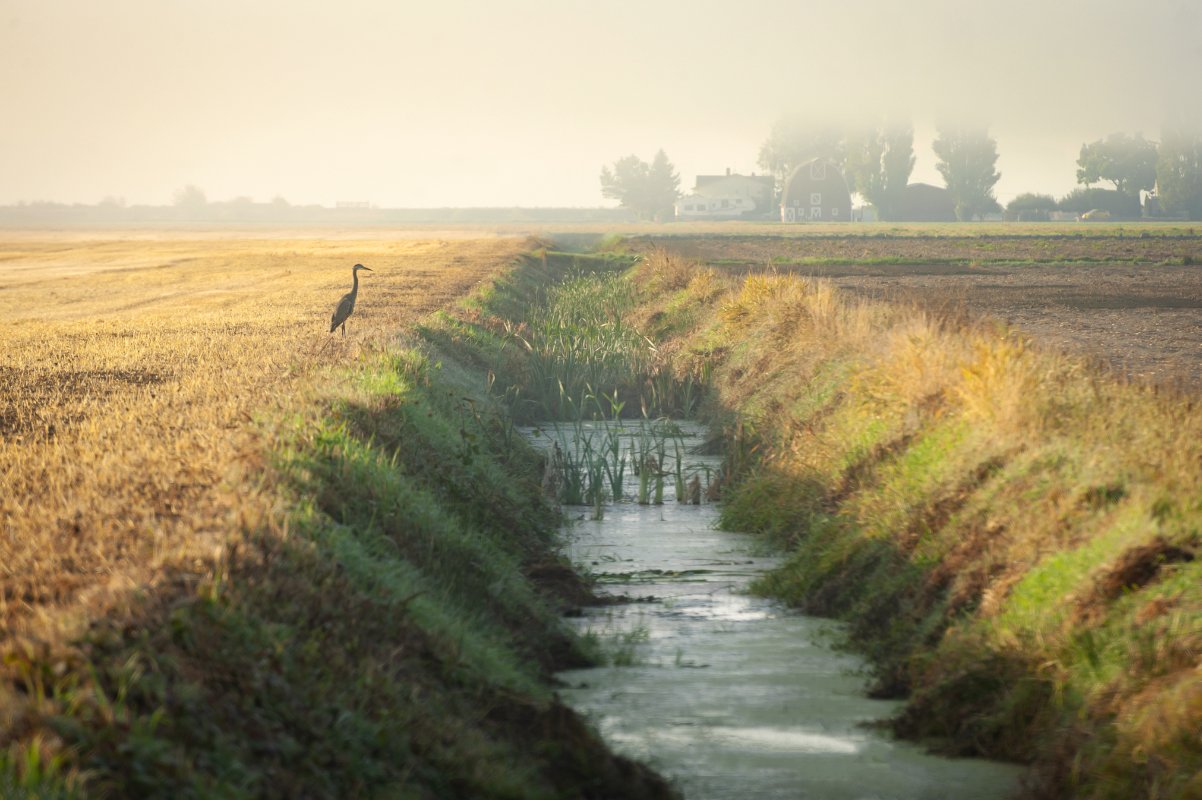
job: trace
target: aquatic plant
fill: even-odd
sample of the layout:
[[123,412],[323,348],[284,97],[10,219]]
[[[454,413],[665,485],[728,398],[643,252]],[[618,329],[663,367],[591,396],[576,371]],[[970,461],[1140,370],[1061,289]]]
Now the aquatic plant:
[[634,425],[621,421],[596,423],[579,420],[571,423],[552,422],[548,427],[552,441],[552,455],[547,458],[555,461],[557,477],[553,491],[558,500],[565,505],[593,505],[596,516],[601,514],[601,505],[607,498],[619,503],[625,498],[627,474],[631,473],[637,477],[634,500],[642,505],[662,504],[666,477],[674,476],[678,502],[686,502],[687,484],[693,478],[699,483],[703,474],[709,482],[708,468],[689,466],[682,433],[677,426],[661,421],[640,421]]

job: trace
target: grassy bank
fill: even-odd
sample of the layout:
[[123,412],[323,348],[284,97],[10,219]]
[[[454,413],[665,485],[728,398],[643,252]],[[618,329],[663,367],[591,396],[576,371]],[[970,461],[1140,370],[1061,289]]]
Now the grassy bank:
[[1191,797],[1202,791],[1202,677],[1202,563],[1197,558],[1202,528],[1202,413],[1184,398],[1115,380],[1070,357],[1040,350],[1013,330],[907,307],[850,299],[820,281],[770,274],[733,282],[661,250],[645,260],[636,279],[655,290],[632,323],[651,335],[680,371],[713,365],[711,414],[730,436],[724,524],[766,534],[790,550],[788,564],[761,580],[759,588],[810,611],[848,620],[854,645],[872,658],[878,694],[909,697],[895,729],[949,751],[1032,763],[1031,796],[1080,798]]
[[626,418],[686,417],[696,410],[707,374],[703,368],[681,373],[642,330],[627,321],[640,301],[639,290],[626,275],[639,258],[618,253],[582,254],[540,250],[528,256],[522,267],[502,279],[461,309],[438,316],[439,329],[422,331],[444,348],[489,373],[489,392],[505,409],[509,418],[519,423]]
[[[611,755],[592,731],[553,697],[548,680],[551,670],[584,663],[588,656],[559,623],[559,611],[588,597],[586,589],[553,551],[558,516],[541,496],[541,462],[519,441],[466,352],[449,350],[448,319],[433,319],[403,342],[385,332],[342,356],[292,372],[287,383],[258,379],[287,393],[249,420],[242,467],[225,478],[249,499],[216,538],[183,528],[155,561],[154,579],[112,595],[104,606],[38,610],[41,619],[63,620],[52,632],[34,626],[6,574],[7,617],[0,709],[0,797],[669,797],[669,788],[647,770]],[[143,559],[140,538],[108,536],[116,558]],[[241,380],[226,361],[226,384]]]

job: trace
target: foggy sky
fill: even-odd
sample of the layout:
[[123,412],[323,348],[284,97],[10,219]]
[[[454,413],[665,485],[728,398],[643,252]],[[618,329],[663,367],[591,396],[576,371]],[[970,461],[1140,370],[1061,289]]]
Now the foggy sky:
[[184,185],[197,184],[211,200],[283,197],[294,204],[366,201],[382,206],[600,206],[600,167],[632,152],[648,160],[663,147],[689,189],[696,174],[756,171],[757,151],[775,119],[791,112],[838,124],[880,114],[907,115],[915,124],[916,179],[941,184],[929,146],[938,120],[956,118],[986,124],[999,144],[1000,201],[1027,190],[1063,194],[1074,187],[1079,145],[1119,130],[1157,138],[1167,114],[1202,117],[1202,5],[1195,0],[1013,0],[991,4],[948,0],[859,0],[848,4],[797,0],[496,0],[492,2],[347,0],[338,3],[288,0],[0,0],[0,204],[39,200],[92,203],[111,195],[135,203],[168,203]]

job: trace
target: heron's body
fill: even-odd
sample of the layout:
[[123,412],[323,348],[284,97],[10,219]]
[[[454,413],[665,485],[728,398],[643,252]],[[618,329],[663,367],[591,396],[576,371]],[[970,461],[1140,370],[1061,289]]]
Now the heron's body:
[[353,286],[351,291],[342,297],[332,315],[330,333],[341,327],[343,336],[345,336],[345,323],[353,311],[359,286],[358,271],[362,270],[373,271],[359,263],[353,266]]

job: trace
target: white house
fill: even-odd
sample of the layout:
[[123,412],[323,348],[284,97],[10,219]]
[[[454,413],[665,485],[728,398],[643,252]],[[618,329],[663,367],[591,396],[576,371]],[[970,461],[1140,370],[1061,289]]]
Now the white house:
[[674,207],[677,220],[701,220],[728,219],[770,216],[773,211],[773,177],[765,176],[731,174],[728,168],[725,175],[698,175],[692,192],[678,200]]

